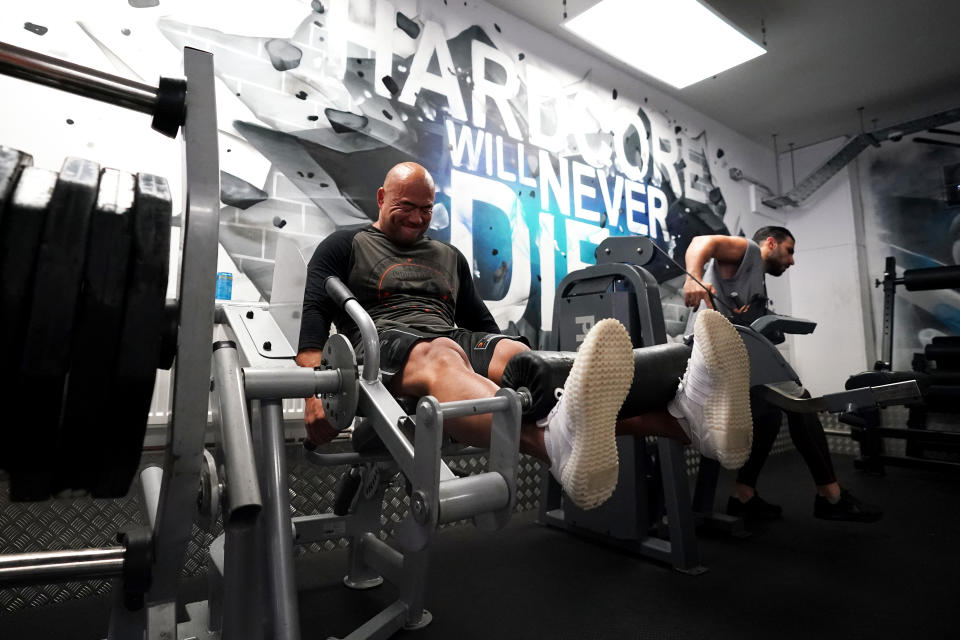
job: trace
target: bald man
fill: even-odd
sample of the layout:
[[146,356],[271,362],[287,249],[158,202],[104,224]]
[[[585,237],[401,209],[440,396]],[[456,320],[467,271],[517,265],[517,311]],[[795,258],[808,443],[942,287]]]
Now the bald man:
[[[429,173],[417,163],[402,163],[391,168],[377,192],[378,220],[366,228],[336,231],[319,244],[308,266],[297,362],[306,367],[319,366],[332,321],[360,353],[363,345],[357,327],[327,296],[323,283],[328,276],[339,276],[370,315],[379,333],[381,380],[394,394],[418,397],[432,395],[442,402],[493,396],[497,392],[507,363],[513,356],[530,348],[522,337],[503,335],[475,288],[471,268],[456,247],[427,237],[435,199],[435,184]],[[752,432],[749,409],[746,352],[734,328],[719,314],[704,314],[695,331],[697,343],[675,397],[661,409],[618,422],[616,417],[633,381],[634,363],[631,341],[621,323],[609,318],[596,324],[582,343],[556,406],[546,419],[521,426],[521,451],[545,461],[571,500],[582,508],[595,508],[613,494],[618,468],[616,434],[661,435],[694,442],[702,452],[731,468],[741,465],[749,451]],[[489,414],[444,420],[444,429],[455,441],[488,448],[492,421]],[[308,440],[320,445],[337,434],[325,419],[320,399],[306,398],[305,419]],[[742,371],[728,364],[742,362]]]

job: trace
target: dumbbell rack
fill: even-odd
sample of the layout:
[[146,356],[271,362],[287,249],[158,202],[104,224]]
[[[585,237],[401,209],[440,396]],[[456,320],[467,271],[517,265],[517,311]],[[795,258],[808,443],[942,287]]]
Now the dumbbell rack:
[[[182,220],[176,323],[178,330],[173,378],[172,416],[169,427],[161,488],[147,507],[153,527],[148,589],[145,594],[145,606],[138,611],[118,606],[111,621],[111,636],[127,637],[135,630],[145,630],[148,640],[177,638],[176,607],[177,587],[191,533],[203,457],[210,377],[219,223],[219,169],[213,55],[189,47],[184,50],[184,73],[186,80],[161,79],[156,88],[0,42],[0,73],[154,116],[153,128],[172,138],[183,127],[185,204]],[[4,565],[12,582],[81,579],[95,574],[100,577],[122,576],[130,555],[119,548],[27,554],[11,559]],[[56,571],[43,567],[57,565]]]
[[[916,401],[908,405],[908,418],[905,427],[883,426],[880,411],[876,409],[849,411],[840,416],[840,421],[850,425],[852,439],[859,444],[860,454],[855,461],[855,467],[874,473],[884,474],[885,465],[952,472],[960,472],[960,464],[954,458],[960,447],[960,434],[954,430],[928,428],[928,412],[955,414],[960,396],[960,386],[951,359],[956,354],[955,337],[949,336],[937,337],[919,353],[915,353],[913,371],[894,371],[894,328],[896,289],[899,285],[912,292],[954,289],[960,286],[960,266],[953,265],[902,270],[899,276],[895,256],[887,256],[882,280],[875,280],[875,287],[882,287],[883,296],[882,334],[880,339],[881,357],[875,364],[873,371],[857,374],[848,379],[847,388],[857,388],[867,381],[910,380],[919,385],[923,392]],[[905,441],[904,455],[892,455],[886,452],[885,439],[901,439]],[[936,362],[935,368],[928,365],[931,358]]]

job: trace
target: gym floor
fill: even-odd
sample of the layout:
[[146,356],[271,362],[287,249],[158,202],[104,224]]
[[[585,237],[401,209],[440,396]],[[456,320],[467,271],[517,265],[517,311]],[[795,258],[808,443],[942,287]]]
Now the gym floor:
[[[842,483],[860,497],[882,505],[887,513],[882,521],[873,525],[825,522],[812,518],[813,493],[805,467],[795,451],[772,457],[761,479],[763,496],[784,506],[784,520],[755,528],[747,540],[702,533],[700,551],[708,572],[699,576],[685,576],[666,566],[578,539],[561,531],[536,525],[534,512],[519,513],[505,530],[487,535],[467,525],[444,530],[435,539],[426,604],[434,615],[433,623],[422,631],[398,633],[397,638],[604,640],[763,638],[956,638],[960,627],[960,499],[960,475],[890,468],[884,478],[854,472],[850,457],[835,457]],[[307,555],[297,566],[303,638],[343,637],[393,599],[395,592],[388,586],[362,593],[348,591],[340,582],[347,554],[338,551]],[[93,640],[105,637],[110,598],[86,598],[0,616],[0,639],[9,640],[55,637],[59,640]],[[203,581],[193,580],[183,584],[186,601],[205,598]]]

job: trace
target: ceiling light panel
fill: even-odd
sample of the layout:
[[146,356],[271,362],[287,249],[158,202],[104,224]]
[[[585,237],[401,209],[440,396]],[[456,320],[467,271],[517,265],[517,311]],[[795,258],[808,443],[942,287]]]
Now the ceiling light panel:
[[764,54],[765,50],[723,19],[711,9],[694,0],[602,0],[562,25],[574,34],[633,68],[680,89]]

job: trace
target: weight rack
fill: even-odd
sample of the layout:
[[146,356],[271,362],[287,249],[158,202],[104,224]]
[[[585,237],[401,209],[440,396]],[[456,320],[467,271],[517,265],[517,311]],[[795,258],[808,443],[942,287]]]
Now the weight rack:
[[96,576],[122,578],[126,588],[135,585],[141,599],[127,589],[122,607],[114,607],[110,637],[126,637],[136,630],[146,629],[148,640],[177,638],[176,609],[177,586],[191,531],[203,461],[210,378],[219,223],[219,169],[213,55],[190,47],[184,49],[184,80],[163,78],[153,87],[0,42],[0,73],[151,115],[153,129],[175,139],[182,126],[184,157],[185,204],[182,219],[180,262],[176,303],[167,305],[176,319],[172,412],[159,491],[147,497],[147,510],[154,528],[131,547],[128,535],[124,546],[95,550],[44,552],[0,558],[0,585],[73,580]]

